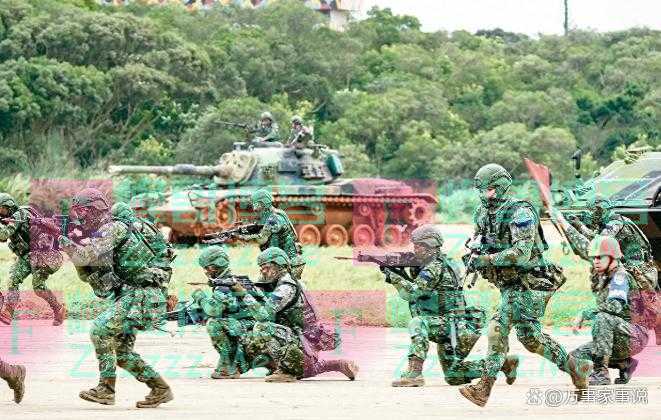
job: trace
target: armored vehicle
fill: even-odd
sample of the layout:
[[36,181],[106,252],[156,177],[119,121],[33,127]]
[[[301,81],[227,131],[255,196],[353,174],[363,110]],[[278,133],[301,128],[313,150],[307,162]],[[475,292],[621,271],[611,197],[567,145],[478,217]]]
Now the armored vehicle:
[[[587,201],[596,194],[604,195],[613,202],[616,212],[632,219],[641,229],[650,241],[656,264],[661,270],[661,151],[655,151],[650,148],[628,149],[625,159],[616,161],[601,170],[590,180],[583,182],[577,176],[575,188],[554,189],[554,199],[559,209],[564,213],[579,213],[585,210]],[[576,163],[575,168],[577,174],[580,167],[580,151],[573,156]]]
[[358,246],[383,245],[398,245],[406,241],[411,230],[433,218],[437,202],[434,192],[419,192],[417,187],[403,182],[383,179],[341,179],[343,168],[339,152],[316,143],[306,147],[287,147],[279,143],[254,143],[235,143],[233,150],[222,155],[215,166],[202,166],[182,164],[171,166],[112,166],[108,169],[114,174],[139,174],[184,175],[211,178],[212,183],[191,185],[184,188],[175,188],[166,194],[150,193],[134,196],[130,204],[138,213],[153,218],[165,229],[173,242],[196,242],[205,235],[237,224],[255,221],[250,206],[250,194],[257,189],[266,187],[272,191],[276,206],[288,213],[303,244],[337,246],[352,244]]

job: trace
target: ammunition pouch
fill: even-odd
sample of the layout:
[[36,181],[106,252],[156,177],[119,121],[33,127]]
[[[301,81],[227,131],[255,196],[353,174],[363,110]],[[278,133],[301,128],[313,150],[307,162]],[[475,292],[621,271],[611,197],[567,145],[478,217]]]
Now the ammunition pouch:
[[100,298],[104,299],[112,296],[114,292],[118,291],[122,285],[121,279],[111,270],[105,270],[101,271],[95,271],[88,276],[86,280],[92,288],[95,295]]
[[535,267],[531,270],[521,271],[526,274],[523,278],[523,283],[526,288],[530,290],[554,292],[562,286],[567,280],[560,267],[552,263],[548,263],[544,266],[540,267]]

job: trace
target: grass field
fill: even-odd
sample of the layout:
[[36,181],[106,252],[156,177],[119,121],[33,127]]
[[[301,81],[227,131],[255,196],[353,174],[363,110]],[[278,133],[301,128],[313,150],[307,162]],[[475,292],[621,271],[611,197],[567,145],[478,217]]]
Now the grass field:
[[[383,282],[381,272],[374,266],[336,260],[335,256],[351,256],[353,251],[351,247],[335,248],[308,247],[304,250],[307,264],[304,274],[305,283],[317,302],[323,317],[341,317],[343,323],[356,325],[405,327],[410,318],[407,302],[399,298],[394,288]],[[554,296],[550,302],[544,320],[545,325],[566,326],[581,308],[594,304],[588,286],[588,265],[572,255],[564,255],[558,245],[549,250],[550,258],[564,267],[568,281]],[[107,303],[95,298],[89,286],[79,280],[72,265],[66,261],[64,266],[48,280],[49,287],[64,296],[70,318],[85,319],[92,318],[102,310]],[[177,258],[174,264],[174,274],[169,289],[183,300],[198,286],[190,286],[187,282],[205,282],[203,271],[197,266],[198,247],[177,248]],[[253,246],[229,248],[233,271],[238,274],[246,274],[255,279],[259,271],[255,261],[259,250]],[[500,296],[497,289],[484,280],[479,280],[475,288],[466,292],[470,303],[476,304],[492,312]],[[51,313],[41,300],[29,297],[29,292],[19,308],[35,317],[48,317]],[[14,257],[4,245],[0,250],[0,275],[2,279],[2,290],[6,290],[9,269]],[[457,257],[464,251],[461,247],[450,247],[449,254]],[[31,291],[31,277],[24,282],[21,290]]]

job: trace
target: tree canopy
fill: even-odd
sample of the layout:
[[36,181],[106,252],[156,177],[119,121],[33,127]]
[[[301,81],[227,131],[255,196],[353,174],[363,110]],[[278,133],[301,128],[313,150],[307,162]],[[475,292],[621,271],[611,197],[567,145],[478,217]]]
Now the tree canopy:
[[340,149],[347,157],[345,164],[350,175],[433,179],[440,182],[470,178],[481,164],[494,161],[522,176],[521,158],[527,156],[550,165],[558,179],[571,176],[569,156],[579,146],[599,163],[607,163],[616,148],[634,143],[661,144],[661,32],[642,28],[603,34],[577,30],[566,36],[529,37],[500,30],[425,33],[415,17],[394,15],[389,9],[372,9],[365,20],[353,22],[345,32],[336,32],[325,26],[322,16],[292,0],[253,10],[227,6],[191,13],[179,7],[99,7],[91,1],[7,0],[0,3],[0,134],[4,147],[0,154],[4,176],[21,172],[56,175],[60,171],[101,171],[108,162],[162,164],[178,162],[211,163],[243,135],[215,123],[220,120],[245,122],[270,109],[286,131],[290,116],[301,113],[314,127],[319,141]]

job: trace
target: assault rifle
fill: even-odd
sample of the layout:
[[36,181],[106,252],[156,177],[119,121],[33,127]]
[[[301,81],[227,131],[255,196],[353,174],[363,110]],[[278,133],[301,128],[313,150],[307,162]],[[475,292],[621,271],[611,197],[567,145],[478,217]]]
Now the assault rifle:
[[[418,269],[423,265],[418,259],[413,252],[394,252],[383,254],[372,253],[363,251],[359,251],[355,257],[334,257],[339,260],[351,260],[361,262],[376,264],[384,273],[391,272],[396,274],[408,280],[412,281],[414,276],[405,269]],[[389,277],[386,274],[386,281],[389,281]]]
[[[64,236],[68,236],[71,222],[69,215],[57,214],[50,217],[37,217],[31,216],[28,221],[30,228],[35,228],[40,231],[48,234],[54,239],[53,244],[53,249],[59,249],[57,238],[61,235]],[[10,218],[2,218],[0,220],[3,224],[14,223],[23,223],[26,221]]]
[[208,318],[207,314],[204,311],[198,304],[192,301],[182,301],[177,304],[176,310],[166,313],[166,319],[169,321],[177,321],[178,326],[181,327],[192,325],[203,324]]
[[464,245],[469,249],[469,253],[464,255],[462,259],[466,268],[466,272],[462,281],[462,286],[466,281],[470,277],[467,287],[472,288],[478,280],[478,274],[487,275],[487,273],[478,268],[475,267],[475,262],[480,255],[489,254],[496,251],[495,243],[495,239],[489,235],[485,236],[486,235],[479,234],[472,239],[468,239]]
[[201,242],[208,244],[222,244],[226,243],[232,239],[236,235],[247,235],[256,234],[260,232],[264,225],[258,224],[244,224],[232,228],[209,234],[205,235],[206,239]]
[[200,282],[189,282],[188,285],[198,286],[207,285],[214,290],[218,288],[223,292],[231,292],[231,287],[238,283],[242,285],[246,291],[251,292],[256,290],[256,286],[252,282],[248,276],[238,275],[234,275],[226,277],[211,279],[206,283]]

